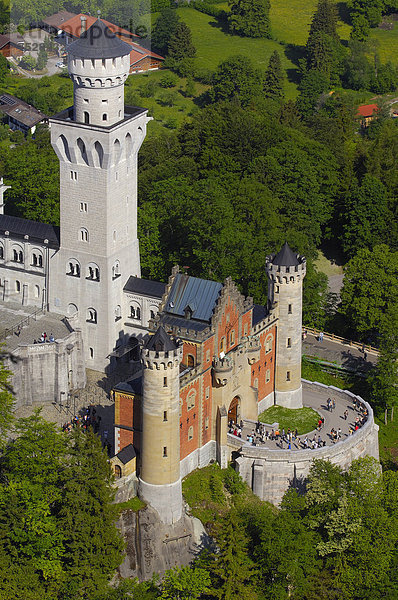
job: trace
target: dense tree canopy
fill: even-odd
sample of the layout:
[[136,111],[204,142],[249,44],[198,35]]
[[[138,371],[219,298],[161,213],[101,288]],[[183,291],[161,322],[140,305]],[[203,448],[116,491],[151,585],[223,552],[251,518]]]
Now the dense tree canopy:
[[270,20],[269,16],[270,4],[269,0],[230,0],[229,4],[230,8],[230,13],[228,16],[228,22],[230,31],[243,36],[252,37],[270,37]]

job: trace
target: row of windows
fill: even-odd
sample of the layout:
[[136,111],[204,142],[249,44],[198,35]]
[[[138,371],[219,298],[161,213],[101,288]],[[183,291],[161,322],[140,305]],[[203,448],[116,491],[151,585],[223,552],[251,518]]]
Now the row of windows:
[[[18,280],[16,280],[15,283],[15,292],[18,294],[20,294],[22,290],[22,283]],[[36,298],[40,298],[40,293],[41,291],[40,286],[36,285],[33,286],[34,296]]]
[[[84,229],[83,227],[79,229],[78,234],[78,240],[82,242],[88,243],[90,240],[90,236],[89,232],[85,227]],[[117,238],[117,234],[116,230],[114,230],[112,236],[113,243],[114,242],[116,242]],[[126,226],[126,233],[128,236],[128,226]],[[85,203],[81,203],[86,205],[86,210],[87,208],[87,204]]]
[[[122,143],[118,139],[114,139],[112,151],[112,163],[115,165],[119,163],[124,149],[124,158],[129,158],[132,153],[133,147],[133,140],[131,134],[127,133]],[[103,168],[104,150],[102,145],[99,141],[95,141],[92,147],[92,151],[93,166]],[[57,146],[60,152],[68,162],[72,162],[72,158],[67,138],[64,135],[60,135],[57,141]],[[81,164],[89,165],[89,159],[86,147],[86,144],[80,136],[76,141],[76,145],[79,152],[77,161]],[[78,176],[77,171],[71,169],[70,174],[70,179],[77,182]],[[90,115],[88,111],[84,111],[83,116],[84,123],[90,123]],[[108,119],[108,114],[103,112],[102,119],[105,123]],[[142,127],[138,127],[137,132],[142,138],[143,132]],[[118,112],[119,116],[121,116],[121,111]]]
[[[31,258],[32,261],[31,264],[33,266],[43,267],[43,257],[41,253],[37,252],[33,252]],[[13,248],[12,253],[12,258],[13,262],[24,263],[24,254],[22,250]],[[4,247],[0,245],[0,259],[4,259]]]
[[[81,270],[80,263],[75,259],[70,259],[67,264],[66,274],[72,276],[77,277],[81,277]],[[96,281],[100,281],[100,270],[98,266],[94,263],[89,263],[86,268],[86,279],[88,279]],[[112,280],[120,276],[120,265],[119,261],[116,261],[112,268]]]

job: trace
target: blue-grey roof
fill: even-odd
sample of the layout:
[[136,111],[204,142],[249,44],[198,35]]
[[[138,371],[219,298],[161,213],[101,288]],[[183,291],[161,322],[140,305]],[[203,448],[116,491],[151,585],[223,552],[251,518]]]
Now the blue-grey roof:
[[116,391],[126,392],[136,394],[142,395],[142,377],[141,377],[125,382],[119,382],[113,389]]
[[153,281],[133,276],[130,276],[125,286],[124,287],[124,291],[131,292],[155,298],[162,298],[164,293],[166,284],[161,282]]
[[195,331],[202,331],[208,327],[208,324],[200,321],[196,321],[192,319],[186,319],[165,314],[167,315],[162,315],[161,320],[162,324],[170,327],[185,328]]
[[78,40],[67,46],[66,51],[71,54],[80,58],[98,59],[114,58],[130,54],[132,47],[118,38],[99,18],[88,30],[84,32]]
[[174,340],[170,338],[162,326],[159,327],[153,336],[149,337],[145,344],[145,348],[149,350],[153,350],[163,352],[173,351],[178,347]]
[[44,240],[48,240],[49,247],[58,249],[60,245],[60,232],[59,227],[21,218],[4,214],[0,214],[0,234],[4,235],[7,230],[10,236],[11,237],[23,239],[27,235],[30,241],[39,242],[43,244]]
[[298,255],[294,253],[286,241],[280,251],[273,257],[272,264],[280,266],[299,266],[300,262],[297,257]]
[[265,318],[268,312],[265,306],[255,304],[254,306],[253,304],[252,321],[252,326],[256,325],[260,321]]
[[185,317],[184,310],[189,306],[193,312],[192,319],[203,321],[210,322],[217,300],[223,287],[221,283],[189,276],[184,274],[178,273],[175,278],[164,309],[167,314],[175,315],[181,317]]

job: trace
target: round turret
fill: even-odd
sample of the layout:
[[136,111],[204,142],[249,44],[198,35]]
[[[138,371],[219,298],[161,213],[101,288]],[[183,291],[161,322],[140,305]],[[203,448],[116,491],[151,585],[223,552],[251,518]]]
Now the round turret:
[[292,251],[286,242],[278,254],[267,257],[266,266],[269,280],[268,291],[268,300],[270,307],[274,307],[278,317],[275,366],[275,400],[277,404],[291,408],[298,408],[302,406],[301,368],[302,344],[302,283],[306,273],[306,260]]
[[180,422],[179,369],[182,358],[182,346],[167,335],[162,326],[148,341],[142,351],[143,373],[142,428],[142,443],[139,493],[141,497],[157,510],[162,520],[166,523],[176,522],[180,519],[182,512],[182,500],[180,470]]
[[118,38],[99,18],[82,36],[68,47],[68,68],[69,74],[74,84],[74,120],[82,123],[106,126],[113,125],[124,118],[124,83],[129,73],[131,46]]

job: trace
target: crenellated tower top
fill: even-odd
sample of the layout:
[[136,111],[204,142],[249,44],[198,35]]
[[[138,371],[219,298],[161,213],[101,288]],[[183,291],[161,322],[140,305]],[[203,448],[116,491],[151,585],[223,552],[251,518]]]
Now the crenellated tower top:
[[96,125],[111,126],[124,118],[124,84],[129,74],[131,46],[117,37],[99,18],[88,30],[83,32],[80,38],[74,42],[67,48],[68,54],[68,68],[69,74],[74,84],[74,121]]

